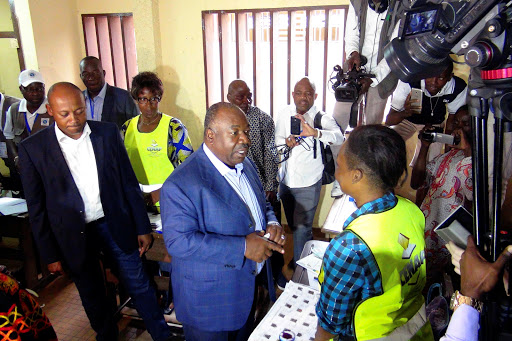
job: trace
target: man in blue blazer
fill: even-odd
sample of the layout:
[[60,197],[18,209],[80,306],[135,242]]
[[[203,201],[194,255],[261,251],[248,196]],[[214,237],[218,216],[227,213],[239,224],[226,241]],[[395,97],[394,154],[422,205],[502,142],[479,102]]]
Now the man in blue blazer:
[[[266,202],[265,195],[254,164],[246,157],[250,146],[248,122],[243,112],[235,105],[228,103],[217,103],[206,112],[204,127],[204,144],[174,171],[164,184],[161,193],[161,206],[164,237],[168,251],[172,257],[172,282],[177,319],[183,323],[186,341],[205,340],[219,341],[236,340],[246,340],[254,317],[250,314],[255,291],[255,276],[262,270],[263,262],[271,255],[273,250],[284,253],[283,247],[285,240],[283,230],[276,220],[271,205]],[[264,229],[269,235],[268,240],[263,239]]]
[[90,120],[115,123],[119,128],[129,119],[139,114],[138,106],[136,105],[129,92],[123,89],[107,84],[105,80],[105,72],[99,59],[93,56],[87,56],[80,61],[80,76],[86,88],[83,92],[85,96],[87,115],[87,119]]
[[42,258],[48,265],[50,272],[58,273],[69,272],[78,289],[85,310],[93,328],[97,333],[97,340],[117,340],[118,331],[106,298],[103,278],[98,258],[101,250],[116,266],[121,279],[154,340],[167,340],[170,333],[157,303],[155,293],[143,268],[140,258],[149,248],[152,241],[150,225],[141,193],[118,130],[114,124],[86,121],[84,96],[78,88],[70,83],[57,83],[49,90],[47,110],[56,123],[24,140],[19,146],[20,171],[27,202],[31,227]]

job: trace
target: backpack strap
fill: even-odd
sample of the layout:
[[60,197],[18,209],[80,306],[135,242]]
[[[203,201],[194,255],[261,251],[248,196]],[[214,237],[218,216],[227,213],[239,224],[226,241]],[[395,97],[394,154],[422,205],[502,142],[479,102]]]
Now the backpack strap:
[[[318,129],[322,129],[321,121],[323,114],[321,111],[318,111],[314,118],[314,128]],[[320,145],[320,148],[322,159],[323,164],[327,163],[326,162],[325,150],[324,145],[321,141],[319,141]],[[316,147],[317,143],[316,142],[316,138],[314,138],[314,158],[316,158]]]

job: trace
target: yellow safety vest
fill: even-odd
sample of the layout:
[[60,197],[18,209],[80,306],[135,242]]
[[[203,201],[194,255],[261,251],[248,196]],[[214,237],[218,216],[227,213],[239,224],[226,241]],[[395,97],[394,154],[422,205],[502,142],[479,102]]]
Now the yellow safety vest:
[[[398,200],[396,207],[382,213],[362,215],[351,222],[347,228],[365,242],[375,258],[381,275],[383,294],[370,298],[358,303],[353,313],[352,320],[356,340],[402,341],[413,340],[433,340],[433,334],[426,315],[424,299],[421,293],[426,280],[424,229],[425,220],[421,211],[411,202],[404,198],[397,196]],[[323,283],[324,276],[323,265],[318,282]]]
[[422,290],[426,281],[425,250],[424,232],[425,218],[417,206],[405,198],[397,197],[398,201],[395,207],[382,213],[361,215],[346,227],[364,241],[374,256],[379,268],[382,284],[383,294],[369,298],[359,303],[353,313],[354,334],[357,340],[433,340],[432,330],[426,316],[424,299],[422,295]]
[[137,125],[140,118],[140,115],[130,121],[125,134],[124,143],[132,166],[139,182],[144,185],[150,185],[163,184],[174,168],[168,157],[168,134],[171,117],[164,114],[163,113],[158,125],[154,131],[150,133],[142,133],[138,131]]

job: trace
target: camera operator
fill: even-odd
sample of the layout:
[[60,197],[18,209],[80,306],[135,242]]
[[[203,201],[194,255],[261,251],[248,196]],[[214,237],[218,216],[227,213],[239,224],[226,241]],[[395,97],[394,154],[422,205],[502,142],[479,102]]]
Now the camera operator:
[[452,261],[455,267],[455,271],[461,274],[461,288],[460,292],[455,292],[453,297],[451,307],[454,311],[449,324],[445,335],[440,341],[458,340],[477,341],[478,339],[479,315],[482,307],[480,300],[483,294],[491,291],[497,283],[502,270],[512,256],[512,246],[508,246],[494,263],[487,262],[479,253],[472,236],[468,237],[467,247],[465,251],[457,247],[452,243],[448,243],[452,257]]
[[454,115],[452,135],[460,142],[451,146],[451,150],[435,158],[427,164],[427,155],[431,142],[425,139],[427,127],[421,130],[420,135],[421,146],[417,161],[413,168],[411,176],[411,188],[416,189],[423,185],[429,190],[421,204],[420,208],[425,216],[425,233],[427,268],[427,288],[433,283],[442,281],[442,275],[449,263],[450,255],[445,246],[445,242],[434,232],[435,227],[452,213],[458,206],[463,205],[470,210],[473,197],[471,146],[472,137],[471,120],[467,106],[463,106]]
[[[453,75],[453,64],[451,61],[448,66],[442,73],[437,76],[413,83],[405,83],[400,80],[394,92],[390,111],[386,118],[386,125],[390,126],[402,136],[406,141],[413,136],[426,125],[437,127],[442,127],[446,117],[446,110],[449,114],[446,123],[446,133],[450,134],[452,130],[451,126],[453,121],[455,112],[462,106],[466,104],[467,85],[465,81],[458,77]],[[443,144],[439,143],[434,143],[430,148],[428,160],[431,160],[441,153]],[[421,103],[417,100],[411,100],[411,91],[413,88],[422,90],[422,94]],[[420,143],[418,142],[411,165],[414,166]],[[415,109],[421,107],[421,111]]]
[[[375,74],[375,78],[361,80],[362,86],[360,94],[366,94],[363,117],[365,124],[382,124],[386,102],[396,85],[398,79],[391,74],[387,63],[383,57],[384,46],[393,38],[398,35],[398,22],[402,8],[402,0],[351,0],[346,22],[345,51],[347,56],[346,65],[347,70],[351,70],[355,66],[358,70],[361,65],[361,56],[365,56],[368,60],[366,71]],[[343,105],[336,103],[333,116],[336,116],[337,110],[343,110]]]

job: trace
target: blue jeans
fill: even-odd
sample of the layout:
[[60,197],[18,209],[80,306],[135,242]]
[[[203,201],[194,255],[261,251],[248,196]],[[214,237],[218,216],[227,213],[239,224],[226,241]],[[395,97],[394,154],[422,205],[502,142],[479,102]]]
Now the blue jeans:
[[147,329],[154,340],[166,340],[170,336],[170,332],[157,301],[155,291],[150,285],[149,279],[144,270],[138,251],[125,252],[119,248],[113,239],[106,223],[104,222],[87,224],[86,231],[88,251],[87,260],[79,274],[74,274],[73,279],[79,292],[84,308],[93,328],[97,333],[97,340],[117,340],[117,327],[113,319],[113,313],[108,305],[108,301],[106,297],[103,276],[98,259],[100,250],[113,262],[119,272],[120,279],[132,299],[139,314],[144,321]]
[[279,194],[282,201],[286,218],[289,226],[293,233],[294,251],[294,258],[295,262],[299,259],[306,242],[313,239],[312,232],[312,226],[316,210],[318,204],[322,185],[320,180],[312,186],[297,188],[291,188],[283,184],[279,185]]

